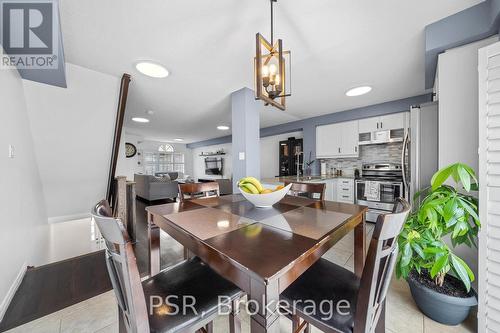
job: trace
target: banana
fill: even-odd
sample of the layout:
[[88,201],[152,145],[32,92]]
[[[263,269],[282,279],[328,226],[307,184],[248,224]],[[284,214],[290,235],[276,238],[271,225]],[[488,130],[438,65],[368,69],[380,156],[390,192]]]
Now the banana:
[[260,193],[256,187],[253,184],[249,183],[243,183],[245,184],[241,184],[240,187],[242,189],[246,192],[254,194],[258,194]]
[[259,193],[264,190],[264,189],[260,182],[256,178],[252,177],[245,177],[239,181],[238,186],[240,186],[244,184],[250,184],[254,186],[258,191]]

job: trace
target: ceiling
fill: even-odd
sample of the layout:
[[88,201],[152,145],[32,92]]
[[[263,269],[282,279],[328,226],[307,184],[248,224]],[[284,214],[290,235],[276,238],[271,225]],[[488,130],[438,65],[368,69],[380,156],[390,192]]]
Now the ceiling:
[[[126,72],[133,75],[127,108],[126,123],[129,132],[140,134],[149,139],[168,140],[183,138],[186,143],[222,136],[231,133],[218,131],[216,125],[231,123],[230,94],[240,88],[253,86],[253,61],[256,31],[269,38],[269,0],[150,0],[146,1],[116,0],[60,0],[62,29],[66,60],[71,63],[116,76]],[[275,6],[275,37],[283,39],[285,48],[292,50],[292,96],[288,98],[286,112],[263,106],[261,112],[261,128],[291,121],[417,95],[424,93],[424,27],[428,24],[481,2],[477,0],[422,0],[418,1],[386,0],[375,1],[371,0],[280,0]],[[139,59],[150,59],[164,64],[170,72],[170,77],[159,79],[146,77],[136,71],[133,64]],[[345,90],[358,85],[372,85],[374,91],[361,97],[346,97]],[[145,110],[154,110],[150,124],[140,124],[129,121],[132,116],[145,116]]]

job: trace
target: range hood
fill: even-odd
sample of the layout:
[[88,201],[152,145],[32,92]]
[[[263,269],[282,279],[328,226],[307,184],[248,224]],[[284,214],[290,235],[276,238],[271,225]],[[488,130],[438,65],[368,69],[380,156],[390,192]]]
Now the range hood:
[[359,133],[359,145],[383,144],[398,142],[403,142],[405,132],[403,128],[399,129],[391,130],[385,130],[363,133]]

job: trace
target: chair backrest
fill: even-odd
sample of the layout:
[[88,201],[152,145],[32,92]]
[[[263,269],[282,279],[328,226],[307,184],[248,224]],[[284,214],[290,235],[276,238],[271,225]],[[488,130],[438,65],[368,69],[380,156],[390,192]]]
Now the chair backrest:
[[[290,190],[291,194],[296,196],[307,192],[309,198],[323,201],[325,196],[325,183],[309,183],[299,182],[285,181],[285,186],[292,183]],[[319,194],[319,198],[315,198],[313,194]]]
[[360,283],[360,287],[358,295],[356,309],[354,325],[354,333],[370,333],[374,332],[382,311],[384,303],[392,276],[398,254],[398,250],[397,239],[403,228],[404,223],[411,209],[410,206],[406,200],[399,198],[396,202],[393,213],[383,215],[379,215],[369,247],[367,256]]
[[117,299],[118,305],[122,311],[123,321],[128,332],[139,333],[150,332],[146,303],[144,294],[133,248],[128,234],[122,223],[119,219],[113,218],[109,204],[106,200],[102,200],[94,206],[91,213],[106,243],[106,262],[112,285]]
[[[194,183],[187,183],[178,185],[179,191],[180,202],[187,200],[201,197],[220,196],[219,185],[215,180],[214,182]],[[189,198],[186,198],[185,195],[189,195]]]

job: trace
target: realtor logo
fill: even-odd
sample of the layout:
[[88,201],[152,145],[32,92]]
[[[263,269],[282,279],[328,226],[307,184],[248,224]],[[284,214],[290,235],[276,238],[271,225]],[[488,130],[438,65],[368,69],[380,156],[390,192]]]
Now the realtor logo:
[[0,0],[1,8],[2,31],[0,35],[4,53],[1,54],[1,61],[0,66],[4,68],[9,68],[16,67],[19,69],[56,69],[58,64],[57,58],[58,44],[58,25],[56,25],[57,12],[55,15],[54,5],[53,1],[14,1]]

